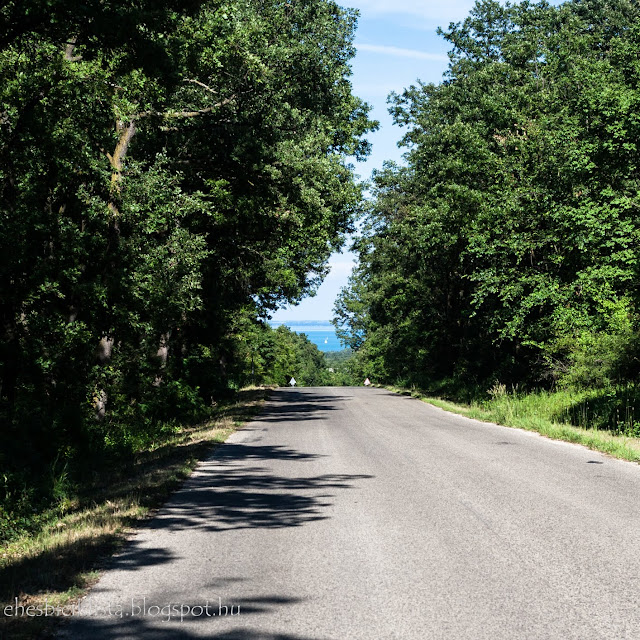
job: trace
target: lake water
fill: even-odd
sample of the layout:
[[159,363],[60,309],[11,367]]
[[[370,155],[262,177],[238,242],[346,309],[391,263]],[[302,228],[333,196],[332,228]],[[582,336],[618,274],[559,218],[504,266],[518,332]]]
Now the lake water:
[[288,328],[297,333],[304,333],[312,343],[316,345],[320,351],[339,351],[344,348],[339,341],[335,333],[333,325],[320,323],[316,321],[312,321],[297,323],[293,323],[272,321],[270,324],[274,328],[284,323]]

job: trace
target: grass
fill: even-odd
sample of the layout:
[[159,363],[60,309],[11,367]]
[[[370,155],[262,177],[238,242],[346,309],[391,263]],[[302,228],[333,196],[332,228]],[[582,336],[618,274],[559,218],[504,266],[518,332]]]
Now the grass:
[[259,411],[268,391],[254,388],[239,391],[234,403],[219,410],[214,419],[199,425],[182,429],[161,444],[140,453],[133,462],[111,470],[68,503],[66,515],[55,518],[48,518],[39,531],[21,536],[0,548],[0,639],[22,640],[53,637],[57,619],[53,616],[4,616],[6,606],[68,607],[79,600],[98,579],[103,561],[120,548],[135,526],[161,505],[191,472],[202,458]]
[[[613,428],[601,428],[609,425],[609,414],[621,413],[612,407],[615,401],[610,390],[563,390],[551,392],[541,391],[529,393],[519,393],[515,390],[507,391],[504,385],[493,385],[486,401],[462,404],[429,395],[414,389],[410,390],[401,387],[385,386],[389,390],[406,395],[410,395],[447,411],[478,420],[537,432],[548,438],[580,444],[613,457],[640,463],[640,439],[637,425],[632,421],[614,421]],[[622,414],[629,415],[629,411],[623,408]]]

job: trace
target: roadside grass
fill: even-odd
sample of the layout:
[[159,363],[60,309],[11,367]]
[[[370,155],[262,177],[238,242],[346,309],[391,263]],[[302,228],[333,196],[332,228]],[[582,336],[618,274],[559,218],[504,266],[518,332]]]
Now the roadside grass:
[[[520,393],[516,390],[509,391],[502,385],[495,385],[489,391],[487,400],[461,404],[437,397],[418,390],[385,385],[385,388],[404,395],[410,395],[447,411],[478,420],[537,432],[548,438],[580,444],[617,458],[640,463],[640,432],[636,423],[628,419],[631,413],[624,405],[617,415],[624,417],[609,428],[602,428],[609,425],[609,413],[616,415],[616,410],[611,408],[615,399],[610,390],[562,390],[550,392],[544,391]],[[607,412],[601,409],[607,405]]]
[[[22,640],[52,637],[59,615],[37,615],[37,607],[67,607],[67,612],[97,580],[105,560],[122,546],[133,529],[155,509],[159,507],[213,448],[226,440],[233,432],[259,412],[268,390],[259,388],[249,388],[238,392],[233,402],[218,409],[213,418],[202,424],[183,428],[158,445],[141,452],[133,459],[111,469],[67,503],[67,512],[61,516],[47,518],[39,531],[19,537],[0,548],[0,639]],[[30,616],[18,609],[19,615],[5,615],[6,607],[14,614],[17,607],[34,607]]]

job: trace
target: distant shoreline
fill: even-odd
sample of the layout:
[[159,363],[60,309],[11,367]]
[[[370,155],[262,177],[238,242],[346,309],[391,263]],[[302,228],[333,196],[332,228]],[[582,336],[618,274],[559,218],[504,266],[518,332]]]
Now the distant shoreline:
[[330,320],[269,320],[268,322],[271,326],[275,326],[284,325],[291,327],[292,326],[321,326],[325,327],[332,326]]

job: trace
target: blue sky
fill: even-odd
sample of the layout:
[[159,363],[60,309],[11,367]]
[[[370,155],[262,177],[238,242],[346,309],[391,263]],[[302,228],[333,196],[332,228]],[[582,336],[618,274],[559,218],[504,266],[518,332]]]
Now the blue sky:
[[[371,116],[381,122],[380,130],[368,136],[373,145],[372,155],[366,163],[357,163],[356,172],[366,180],[373,169],[380,168],[385,160],[401,161],[402,151],[396,145],[404,132],[393,125],[387,110],[387,96],[392,91],[400,92],[418,79],[427,82],[439,82],[447,66],[448,44],[435,33],[438,26],[447,27],[449,23],[463,20],[475,2],[464,0],[433,1],[403,0],[352,0],[343,2],[343,6],[351,6],[361,10],[355,41],[358,53],[352,63],[353,71],[352,82],[355,94],[373,106]],[[272,318],[286,322],[301,320],[327,320],[331,318],[334,301],[340,290],[346,284],[353,265],[354,256],[350,253],[334,254],[330,260],[331,270],[315,296],[305,299],[297,306],[279,310]]]

